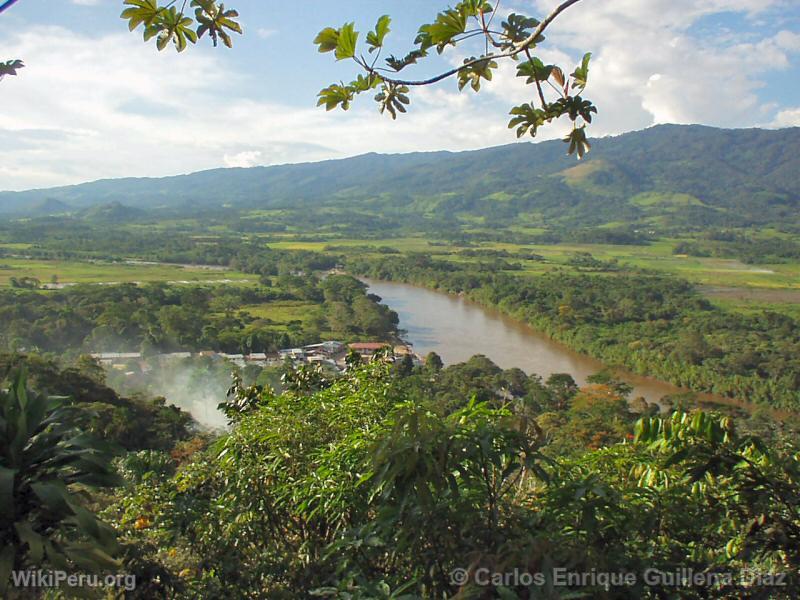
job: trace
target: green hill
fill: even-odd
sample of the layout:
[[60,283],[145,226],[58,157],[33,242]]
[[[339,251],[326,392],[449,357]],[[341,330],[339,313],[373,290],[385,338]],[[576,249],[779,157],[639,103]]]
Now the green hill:
[[107,180],[46,190],[0,193],[0,213],[24,214],[43,202],[60,202],[77,210],[116,203],[139,209],[181,211],[235,207],[243,209],[317,209],[332,218],[359,213],[378,217],[451,218],[497,224],[515,223],[536,226],[592,226],[621,222],[666,227],[744,226],[776,224],[798,225],[800,194],[800,139],[797,128],[778,130],[724,130],[700,126],[661,125],[639,132],[595,140],[593,152],[580,165],[566,157],[561,141],[516,144],[461,153],[440,152],[397,155],[368,154],[341,160],[245,169],[220,169],[173,177]]

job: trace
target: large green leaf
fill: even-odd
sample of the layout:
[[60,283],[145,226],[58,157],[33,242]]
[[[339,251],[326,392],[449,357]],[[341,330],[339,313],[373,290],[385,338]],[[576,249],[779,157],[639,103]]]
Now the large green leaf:
[[378,19],[375,30],[368,33],[366,39],[367,43],[369,46],[369,52],[372,52],[382,47],[386,36],[390,31],[391,18],[387,15],[383,15]]
[[449,9],[437,15],[435,22],[421,27],[416,41],[421,45],[422,49],[426,49],[435,45],[440,53],[449,44],[453,44],[454,38],[466,31],[467,21],[467,12],[453,9]]
[[142,24],[146,27],[150,27],[155,23],[163,9],[159,7],[156,0],[124,0],[123,4],[131,7],[124,10],[121,14],[121,18],[128,20],[128,25],[131,32]]
[[31,488],[36,495],[42,502],[42,504],[55,514],[72,514],[73,512],[69,504],[69,493],[64,483],[56,481],[51,481],[47,482],[40,482],[31,484]]
[[348,110],[354,95],[354,90],[348,86],[341,84],[333,84],[319,92],[317,105],[320,106],[324,105],[328,111],[332,110],[340,106],[344,110]]
[[187,46],[189,42],[193,44],[197,41],[198,37],[197,33],[192,29],[194,22],[191,18],[187,17],[181,13],[173,6],[162,14],[161,19],[161,29],[158,35],[157,46],[158,50],[163,50],[172,40],[178,52],[182,52]]
[[526,77],[526,83],[531,84],[537,81],[544,82],[548,80],[554,68],[554,65],[545,65],[537,56],[518,65],[517,72],[517,77]]
[[45,549],[44,542],[44,538],[33,529],[33,525],[27,521],[19,521],[13,525],[16,532],[22,542],[27,545],[27,549],[31,561],[35,564],[41,564],[44,558]]
[[335,52],[335,56],[337,60],[342,60],[352,58],[355,56],[358,34],[354,29],[354,23],[350,22],[342,26],[338,33],[337,44]]
[[319,32],[314,40],[314,44],[318,45],[318,52],[323,53],[335,51],[338,46],[339,32],[338,30],[331,27],[328,27]]
[[544,110],[536,108],[530,103],[526,103],[515,107],[509,112],[513,117],[509,122],[508,127],[517,129],[516,134],[519,139],[526,134],[530,134],[534,138],[539,127],[544,124],[547,119],[547,115]]
[[498,67],[497,61],[489,59],[476,60],[475,56],[464,60],[464,64],[472,63],[470,66],[459,71],[458,76],[458,84],[459,90],[462,90],[468,83],[476,93],[480,90],[481,83],[481,79],[492,81],[492,70]]
[[15,470],[0,466],[0,514],[6,518],[13,514],[14,501],[13,497],[14,487],[14,481],[17,471]]
[[581,65],[579,65],[571,75],[574,81],[574,87],[584,89],[588,82],[589,64],[592,54],[587,52],[583,57]]
[[[533,31],[540,23],[537,19],[514,13],[511,13],[502,24],[503,36],[503,46],[507,48],[520,43],[527,39],[533,32]],[[544,36],[540,35],[536,39],[535,44],[544,41]]]
[[16,76],[18,70],[24,68],[24,64],[22,60],[17,59],[15,60],[9,60],[4,62],[0,61],[0,80],[2,80],[4,76],[8,75],[11,76]]
[[397,112],[404,113],[407,111],[406,107],[410,102],[407,95],[409,88],[405,86],[400,86],[392,84],[385,84],[382,91],[374,98],[380,105],[380,113],[388,112],[392,119],[396,119]]
[[[110,464],[113,448],[76,429],[76,419],[80,413],[74,408],[62,406],[64,399],[53,399],[27,390],[24,372],[18,372],[8,390],[0,390],[0,408],[6,426],[0,432],[5,438],[0,445],[0,508],[4,517],[14,515],[17,520],[12,526],[19,541],[12,549],[13,562],[39,565],[46,559],[51,567],[68,568],[71,562],[63,556],[64,548],[81,540],[91,540],[91,548],[84,553],[80,563],[71,561],[83,567],[94,560],[95,548],[100,548],[99,560],[108,565],[103,557],[118,551],[113,530],[96,519],[81,503],[87,498],[87,487],[116,485],[119,481]],[[11,523],[6,523],[6,531],[12,527]]]

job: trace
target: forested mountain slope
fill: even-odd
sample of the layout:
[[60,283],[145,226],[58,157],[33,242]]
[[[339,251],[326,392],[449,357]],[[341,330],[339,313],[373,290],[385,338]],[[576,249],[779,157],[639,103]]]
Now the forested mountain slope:
[[579,164],[566,157],[561,141],[515,144],[468,152],[444,152],[391,155],[368,154],[343,160],[243,169],[217,169],[177,177],[105,180],[54,189],[0,193],[0,214],[40,214],[47,205],[80,216],[85,208],[113,203],[141,209],[171,209],[230,206],[247,209],[315,207],[364,211],[378,215],[453,216],[501,223],[515,221],[529,224],[587,226],[620,221],[658,226],[743,226],[775,223],[796,225],[800,195],[800,139],[797,128],[778,130],[724,130],[700,126],[661,125],[639,132],[595,140],[593,153]]

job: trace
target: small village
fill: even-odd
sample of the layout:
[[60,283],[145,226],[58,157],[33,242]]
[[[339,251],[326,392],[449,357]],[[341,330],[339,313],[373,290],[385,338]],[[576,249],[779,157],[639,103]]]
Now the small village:
[[160,353],[147,355],[140,352],[119,353],[115,352],[91,353],[92,358],[105,367],[119,371],[131,376],[136,373],[130,368],[137,363],[141,372],[145,373],[153,369],[154,364],[164,366],[170,363],[195,357],[205,357],[214,360],[224,360],[241,369],[250,365],[262,368],[279,367],[289,363],[296,367],[304,365],[319,365],[333,372],[342,373],[347,369],[346,358],[350,352],[355,352],[365,360],[369,360],[380,351],[388,350],[396,363],[410,357],[415,366],[423,365],[424,359],[408,345],[383,342],[362,342],[346,343],[338,341],[324,341],[296,348],[285,349],[270,353],[231,354],[212,351]]

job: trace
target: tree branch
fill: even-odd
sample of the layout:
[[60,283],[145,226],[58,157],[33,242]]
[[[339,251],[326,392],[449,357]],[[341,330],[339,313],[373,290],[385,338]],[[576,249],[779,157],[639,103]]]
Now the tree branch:
[[[547,106],[547,102],[543,92],[542,86],[540,81],[538,77],[537,78],[534,73],[534,78],[540,101],[543,109],[546,110]],[[525,48],[525,53],[528,59],[532,61],[533,59],[530,53],[529,49]]]
[[[487,55],[473,60],[431,78],[422,80],[408,80],[394,79],[379,75],[387,83],[412,87],[424,86],[439,82],[485,61],[506,58],[512,58],[532,47],[536,40],[559,15],[567,9],[582,0],[566,0],[552,11],[536,28],[530,36],[507,51],[503,53]],[[370,74],[378,75],[373,69],[369,69]]]
[[19,1],[17,0],[7,0],[4,2],[0,2],[0,13],[4,12],[6,10]]

